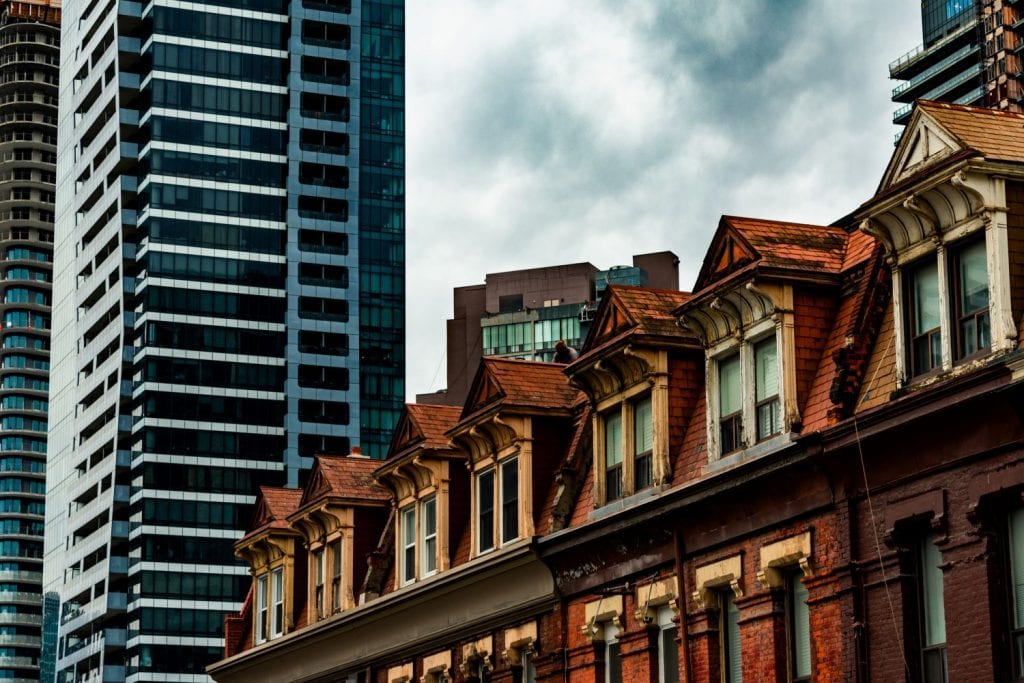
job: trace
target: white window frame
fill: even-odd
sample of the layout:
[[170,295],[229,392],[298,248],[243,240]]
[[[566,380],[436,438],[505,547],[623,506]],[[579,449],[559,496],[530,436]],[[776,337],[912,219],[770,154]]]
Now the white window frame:
[[[621,656],[621,648],[619,640],[619,630],[614,622],[609,621],[603,625],[604,651],[604,677],[605,683],[622,683],[623,679],[623,672]],[[618,665],[617,671],[613,670],[612,663],[613,652]]]
[[[438,508],[436,495],[431,495],[419,502],[419,518],[421,551],[420,564],[420,579],[437,573],[438,561],[437,553],[438,549]],[[433,529],[428,529],[427,524],[429,516],[426,512],[428,506],[433,506]],[[431,552],[431,540],[434,546]]]
[[337,612],[341,610],[344,604],[343,596],[344,576],[344,561],[343,538],[339,538],[329,544],[331,555],[331,590],[332,612]]
[[[520,470],[520,458],[516,455],[498,462],[497,467],[499,474],[496,493],[498,512],[496,519],[496,539],[499,543],[499,547],[515,542],[522,537],[522,474]],[[515,492],[515,535],[509,538],[505,538],[505,482],[506,472],[510,469],[515,472],[516,483]]]
[[[498,548],[497,519],[499,515],[497,507],[497,493],[499,484],[497,467],[491,465],[476,472],[474,478],[474,521],[473,528],[474,534],[473,545],[476,550],[476,555],[482,555]],[[482,480],[485,475],[490,475],[491,483],[490,508],[491,521],[489,525],[489,531],[490,545],[484,549],[480,542],[486,530],[481,518],[482,511],[481,504],[484,498],[481,494]]]
[[[417,513],[415,503],[410,503],[399,510],[399,563],[400,573],[399,578],[401,587],[416,582],[417,574],[416,560],[417,556]],[[413,559],[410,567],[410,557]]]
[[[1016,343],[1014,323],[1006,312],[1010,304],[1010,294],[1005,229],[997,228],[991,223],[986,227],[976,224],[955,227],[938,235],[942,242],[937,245],[931,241],[923,242],[910,246],[897,255],[897,264],[892,268],[894,333],[897,351],[895,355],[898,383],[903,386],[917,383],[948,372],[958,365],[968,364],[998,352],[1012,349]],[[954,280],[950,275],[957,262],[953,254],[968,246],[975,240],[983,240],[985,245],[989,305],[988,303],[990,345],[987,351],[959,359],[955,359],[955,341],[954,299],[958,293],[952,290]],[[935,259],[938,277],[941,357],[940,367],[915,376],[910,362],[911,344],[908,313],[911,305],[907,272],[926,259]]]
[[[523,537],[524,523],[523,498],[524,494],[524,480],[520,455],[516,454],[490,463],[474,472],[473,495],[473,527],[474,536],[473,545],[476,557],[491,552],[517,541]],[[504,487],[506,474],[510,469],[515,472],[516,480],[515,517],[515,536],[506,538],[504,533],[505,511]],[[484,497],[481,492],[481,483],[484,476],[491,476],[493,489],[491,499],[491,520],[489,537],[492,546],[485,548],[481,548],[481,537],[487,534],[481,515],[481,506]]]
[[271,572],[272,603],[271,624],[271,639],[280,636],[284,633],[284,623],[285,619],[284,608],[284,569],[280,567]]
[[316,610],[317,619],[323,619],[326,615],[326,611],[325,578],[326,547],[322,545],[313,550],[310,556],[313,581],[313,590],[314,606]]
[[662,605],[657,612],[658,639],[657,648],[657,655],[658,683],[678,683],[680,679],[678,664],[678,644],[675,648],[675,672],[672,678],[666,677],[666,660],[665,639],[669,631],[676,630],[678,636],[678,625],[673,620],[676,615],[671,605]]
[[[710,462],[732,457],[759,443],[757,438],[755,368],[754,346],[774,334],[776,341],[778,384],[778,399],[781,416],[781,431],[760,441],[769,441],[786,432],[788,427],[785,411],[786,399],[785,372],[784,368],[786,355],[783,343],[781,326],[769,317],[753,325],[745,331],[742,339],[731,338],[720,343],[708,351],[706,358],[706,400],[708,457]],[[740,448],[723,454],[721,450],[718,363],[738,353],[740,361],[741,421],[742,444]]]
[[257,605],[256,616],[256,642],[260,643],[268,641],[270,612],[269,603],[269,574],[264,574],[257,577],[256,582],[256,601]]

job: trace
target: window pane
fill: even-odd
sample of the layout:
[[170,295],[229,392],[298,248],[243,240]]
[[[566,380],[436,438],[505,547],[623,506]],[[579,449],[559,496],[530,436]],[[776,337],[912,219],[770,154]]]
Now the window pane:
[[478,510],[478,553],[494,548],[494,470],[490,469],[478,474],[477,504]]
[[721,417],[740,411],[741,402],[740,389],[740,359],[738,354],[718,362],[719,380],[719,408]]
[[725,623],[725,670],[727,683],[742,683],[742,660],[739,618],[739,609],[735,606],[732,592],[724,592],[722,599]]
[[519,537],[518,518],[518,458],[514,458],[504,462],[501,467],[502,519],[502,542],[508,542]]
[[412,581],[416,578],[415,565],[416,525],[415,508],[410,505],[403,509],[401,515],[402,537],[403,537],[402,550],[402,579],[403,583]]
[[912,278],[912,290],[914,309],[914,336],[939,327],[940,323],[938,280],[936,264],[933,262],[920,267],[914,271]]
[[653,450],[653,425],[652,402],[649,396],[635,404],[634,413],[634,452],[638,455]]
[[761,401],[773,396],[777,396],[779,392],[779,376],[778,372],[776,339],[774,335],[755,346],[755,369],[756,401]]
[[606,623],[604,626],[605,650],[605,683],[622,683],[622,665],[619,648],[619,643],[617,639],[618,631],[614,624]]
[[791,616],[791,631],[793,643],[794,671],[796,677],[809,677],[811,673],[809,611],[807,603],[808,593],[800,575],[794,573],[790,578],[790,591],[792,607]]
[[616,412],[608,415],[605,419],[605,459],[606,467],[611,467],[622,463],[622,433],[621,412]]
[[924,599],[924,645],[928,646],[944,644],[946,640],[944,612],[943,577],[940,565],[942,561],[941,554],[934,542],[934,537],[929,537],[922,545],[922,575],[921,579]]
[[422,572],[426,574],[436,571],[437,561],[436,533],[437,535],[436,498],[432,497],[422,503],[423,516],[422,523],[423,545]]
[[1024,628],[1024,508],[1019,508],[1011,513],[1009,522],[1010,542],[1010,560],[1012,579],[1014,614],[1014,626],[1018,629]]
[[989,303],[985,241],[980,241],[967,247],[960,252],[959,257],[960,300],[961,304],[960,311],[964,314],[987,308]]

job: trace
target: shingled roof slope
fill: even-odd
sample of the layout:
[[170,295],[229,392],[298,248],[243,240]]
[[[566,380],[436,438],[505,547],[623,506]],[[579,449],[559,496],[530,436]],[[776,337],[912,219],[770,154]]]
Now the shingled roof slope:
[[776,267],[818,271],[837,272],[842,268],[847,244],[848,233],[840,227],[815,225],[742,217],[726,216],[722,219],[740,233],[759,254],[761,263]]
[[989,159],[1024,163],[1024,114],[1001,111],[991,109],[924,100],[918,100],[917,105],[920,110],[930,116],[950,133],[957,137],[964,146],[976,150]]
[[421,447],[440,450],[449,448],[449,439],[444,434],[457,423],[462,411],[461,407],[456,406],[409,403],[406,407],[409,416],[424,438]]
[[508,406],[543,409],[568,409],[575,403],[579,392],[569,384],[563,370],[564,366],[556,363],[494,357],[484,357],[470,393],[464,411],[464,417],[492,404],[492,399],[484,403],[477,403],[480,382],[492,381],[500,395],[501,403]]
[[390,501],[389,493],[374,480],[373,473],[382,462],[365,457],[318,455],[315,461],[300,507],[304,507],[312,503],[326,498],[335,497],[374,503]]
[[641,334],[671,336],[680,334],[673,311],[690,297],[690,293],[674,290],[655,289],[637,286],[613,285],[609,287],[613,295],[623,306],[631,318],[636,321],[636,331]]
[[268,529],[290,529],[287,517],[297,510],[300,505],[304,493],[303,489],[264,486],[260,486],[255,508],[249,529],[242,539],[245,539]]

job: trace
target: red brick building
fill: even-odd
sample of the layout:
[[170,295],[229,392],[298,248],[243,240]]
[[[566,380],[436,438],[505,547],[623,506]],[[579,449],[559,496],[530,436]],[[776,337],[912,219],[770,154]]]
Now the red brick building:
[[723,216],[692,293],[625,287],[607,290],[579,358],[568,366],[491,358],[482,360],[464,407],[407,405],[385,462],[323,456],[305,492],[265,489],[252,531],[235,546],[253,568],[254,587],[244,611],[227,622],[227,658],[209,669],[216,681],[505,681],[510,682],[843,681],[992,681],[1024,678],[1024,351],[1024,115],[921,102],[872,199],[831,227]]

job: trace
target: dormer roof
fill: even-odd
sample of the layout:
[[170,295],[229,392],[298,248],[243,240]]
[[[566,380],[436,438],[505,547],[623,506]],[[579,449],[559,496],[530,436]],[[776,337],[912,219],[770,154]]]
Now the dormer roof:
[[316,457],[298,510],[300,510],[314,503],[328,499],[338,499],[351,504],[378,505],[389,501],[389,493],[377,484],[373,477],[373,472],[380,465],[380,461],[360,456],[331,456],[321,455]]
[[982,157],[990,161],[1024,163],[1024,114],[925,100],[918,100],[913,114],[892,156],[873,200],[912,182],[923,175],[942,166],[973,157]]
[[837,273],[842,269],[849,234],[842,227],[814,225],[743,217],[723,216],[704,261],[695,288],[694,295],[730,275],[755,264],[774,269],[810,273]]
[[569,385],[561,364],[494,357],[483,357],[475,377],[462,413],[463,420],[497,407],[516,412],[558,411],[567,413],[578,397],[578,391]]
[[396,425],[389,453],[389,460],[399,457],[411,449],[442,451],[447,451],[453,449],[445,433],[457,423],[463,409],[457,406],[407,403]]
[[303,495],[303,489],[260,486],[253,517],[249,526],[249,530],[241,540],[245,540],[270,529],[290,529],[287,518],[298,509]]
[[611,285],[605,291],[584,345],[584,352],[588,352],[622,336],[627,332],[631,335],[672,336],[686,336],[677,326],[673,310],[684,303],[691,296],[686,292],[621,285]]

